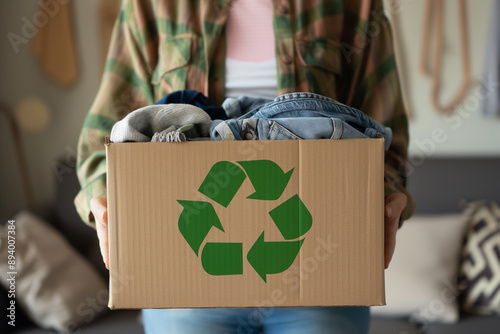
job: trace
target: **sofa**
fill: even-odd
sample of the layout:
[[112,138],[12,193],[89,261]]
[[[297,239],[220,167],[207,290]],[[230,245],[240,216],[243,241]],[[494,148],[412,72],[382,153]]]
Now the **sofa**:
[[[461,209],[460,203],[464,200],[490,199],[500,203],[500,178],[498,174],[500,170],[500,159],[427,159],[410,170],[409,188],[418,204],[417,216],[428,217],[433,215],[458,213]],[[55,205],[50,211],[36,213],[41,216],[63,235],[77,252],[89,262],[105,282],[109,278],[101,260],[95,231],[82,223],[74,208],[73,200],[79,188],[75,171],[66,173],[57,180],[57,197]],[[418,321],[407,314],[382,314],[372,308],[371,334],[411,334],[415,333],[442,334],[451,333],[456,334],[476,332],[486,334],[500,332],[500,316],[496,315],[479,316],[460,313],[460,319],[451,323],[444,323],[438,319],[434,321]],[[90,322],[77,329],[89,334],[106,333],[143,333],[139,310],[122,310],[114,311],[104,310]],[[36,326],[20,308],[16,317],[16,327],[6,326],[4,320],[0,326],[0,333],[46,333],[51,332]],[[387,308],[391,305],[389,286],[387,286],[388,293]],[[6,300],[1,298],[2,308],[7,307]],[[2,296],[6,296],[6,291],[1,291]],[[404,281],[401,285],[404,292]],[[426,281],[425,275],[422,284]]]
[[[472,315],[463,310],[464,299],[455,284],[461,285],[455,279],[459,276],[460,262],[464,260],[465,238],[468,216],[462,214],[468,202],[479,200],[490,200],[500,204],[500,158],[455,159],[427,159],[417,165],[410,166],[408,188],[418,204],[415,217],[406,222],[398,234],[396,253],[390,267],[386,272],[386,289],[387,305],[382,309],[393,309],[389,312],[382,312],[373,307],[370,333],[375,334],[442,334],[450,333],[457,334],[479,333],[484,334],[500,333],[500,310],[497,303],[497,315]],[[450,265],[451,270],[448,274],[450,278],[446,283],[448,294],[443,294],[444,290],[435,291],[425,304],[438,315],[434,319],[416,319],[415,314],[403,314],[411,312],[411,300],[420,298],[431,285],[431,281],[437,277],[436,271]],[[439,261],[444,255],[437,252],[425,260],[425,251],[418,249],[423,240],[417,240],[419,229],[426,233],[439,234],[440,239],[435,239],[443,245],[424,244],[424,248],[442,249],[441,253],[450,253],[451,259]],[[419,260],[428,266],[419,270],[409,265],[403,268],[397,268],[399,257],[413,258],[415,263]],[[454,255],[449,249],[454,245],[446,243],[453,239],[457,250]],[[450,315],[451,305],[457,308],[455,317]],[[412,293],[411,282],[414,286],[418,286],[418,291]],[[401,283],[395,280],[406,276],[406,281]],[[431,262],[435,263],[441,268],[431,268]],[[440,224],[449,224],[447,228],[440,229]],[[418,224],[428,224],[428,227],[419,227]],[[447,308],[439,308],[445,303]],[[433,239],[431,234],[427,239]],[[407,238],[401,241],[399,237]],[[442,285],[436,285],[440,290]],[[500,257],[496,259],[500,264]],[[415,279],[416,274],[421,276]],[[454,261],[458,262],[453,266]]]

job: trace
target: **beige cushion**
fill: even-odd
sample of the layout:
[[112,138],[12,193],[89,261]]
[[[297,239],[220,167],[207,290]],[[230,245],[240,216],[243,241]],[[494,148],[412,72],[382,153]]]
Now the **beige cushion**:
[[444,214],[442,215],[416,216],[405,222],[397,234],[397,241],[394,256],[386,273],[386,289],[387,305],[380,307],[372,307],[372,314],[377,316],[394,317],[409,317],[410,323],[431,323],[435,322],[448,323],[453,323],[459,320],[458,296],[459,292],[457,286],[458,266],[460,259],[461,248],[467,220],[464,214]]
[[[16,307],[22,306],[30,318],[38,325],[47,329],[51,328],[63,332],[70,332],[79,326],[93,320],[98,314],[106,309],[108,292],[106,284],[91,265],[70,246],[62,236],[47,223],[30,213],[21,211],[15,218],[15,247],[16,295]],[[7,235],[7,227],[3,226],[0,230],[0,275],[2,284],[9,290],[7,279],[7,273],[12,271],[3,259],[7,259],[8,254]]]

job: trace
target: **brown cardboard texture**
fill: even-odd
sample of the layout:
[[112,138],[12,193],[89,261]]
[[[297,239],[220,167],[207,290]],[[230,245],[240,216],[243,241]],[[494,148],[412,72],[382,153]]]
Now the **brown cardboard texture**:
[[112,143],[107,145],[107,164],[110,272],[110,308],[282,307],[293,306],[385,305],[383,250],[383,205],[384,139],[348,139],[344,140],[241,141],[165,143]]

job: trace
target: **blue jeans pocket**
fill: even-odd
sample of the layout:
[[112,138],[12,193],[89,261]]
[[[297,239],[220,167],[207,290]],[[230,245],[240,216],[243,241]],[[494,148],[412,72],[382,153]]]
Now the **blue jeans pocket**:
[[269,128],[268,138],[266,139],[273,140],[288,140],[292,139],[294,140],[299,139],[303,139],[302,138],[298,136],[277,122],[276,121],[272,121]]

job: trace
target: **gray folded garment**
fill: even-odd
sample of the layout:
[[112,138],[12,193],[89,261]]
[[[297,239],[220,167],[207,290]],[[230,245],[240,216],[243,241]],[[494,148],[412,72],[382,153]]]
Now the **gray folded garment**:
[[[210,126],[211,118],[205,111],[195,106],[187,104],[167,104],[165,105],[154,105],[143,107],[132,112],[123,119],[114,125],[111,132],[111,141],[116,143],[123,142],[174,141],[185,141],[185,137],[189,138],[206,137],[210,137]],[[189,128],[188,126],[185,132],[175,134],[177,130],[189,124],[195,125]]]
[[183,142],[187,140],[185,134],[176,130],[171,130],[171,128],[167,129],[162,132],[158,132],[154,134],[151,140],[151,142]]

